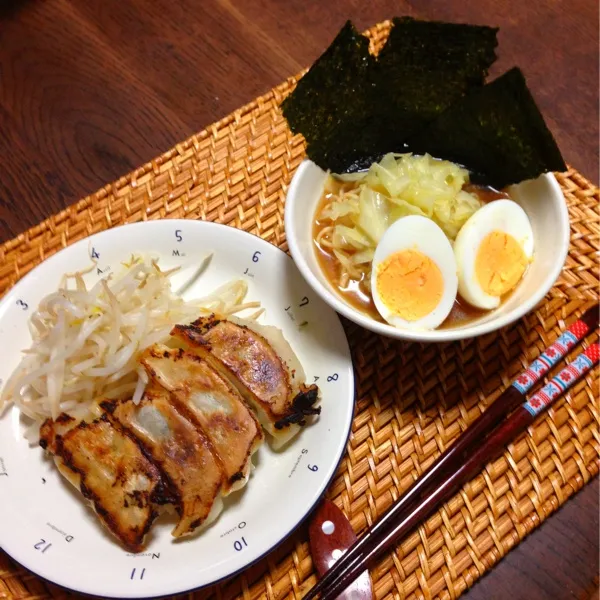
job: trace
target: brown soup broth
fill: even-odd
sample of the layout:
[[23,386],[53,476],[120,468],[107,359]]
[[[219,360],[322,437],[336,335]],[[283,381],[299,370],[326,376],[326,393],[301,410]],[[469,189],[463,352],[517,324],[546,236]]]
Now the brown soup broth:
[[[332,196],[338,194],[343,188],[348,190],[354,187],[346,182],[340,182],[333,180],[327,193],[323,195],[317,207],[313,224],[313,237],[317,261],[330,284],[345,301],[352,307],[379,322],[385,323],[375,306],[370,292],[361,280],[350,279],[346,287],[340,286],[341,266],[335,255],[316,241],[321,230],[330,224],[326,222],[321,222],[317,217],[331,200]],[[448,316],[437,329],[445,329],[463,326],[485,315],[488,311],[473,307],[458,295]],[[488,187],[473,184],[469,184],[464,187],[465,191],[475,194],[482,202],[487,203],[499,199],[510,197],[507,193]]]

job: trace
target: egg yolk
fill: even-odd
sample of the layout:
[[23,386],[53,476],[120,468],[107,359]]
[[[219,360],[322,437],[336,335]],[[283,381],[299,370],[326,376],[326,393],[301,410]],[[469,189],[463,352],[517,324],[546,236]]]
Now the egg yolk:
[[492,231],[482,241],[477,252],[475,263],[475,274],[478,282],[485,293],[497,297],[502,296],[514,288],[522,277],[528,265],[528,260],[521,246],[513,236],[501,231]]
[[416,321],[432,312],[439,303],[442,297],[444,286],[443,276],[437,264],[424,254],[417,250],[411,249],[406,249],[388,256],[378,267],[376,277],[376,284],[378,293],[381,300],[390,311],[406,321]]

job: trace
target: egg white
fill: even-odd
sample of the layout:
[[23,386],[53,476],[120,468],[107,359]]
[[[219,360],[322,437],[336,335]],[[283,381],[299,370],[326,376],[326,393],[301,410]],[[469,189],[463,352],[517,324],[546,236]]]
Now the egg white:
[[500,231],[513,237],[519,244],[528,260],[532,259],[534,248],[533,233],[529,219],[523,209],[514,201],[507,199],[500,199],[485,205],[471,216],[459,231],[454,244],[454,251],[458,272],[458,289],[461,296],[473,306],[484,309],[493,309],[499,306],[502,298],[485,293],[477,279],[475,272],[475,261],[482,241],[493,231]]
[[[426,330],[435,329],[446,319],[452,308],[456,297],[458,284],[456,263],[450,242],[439,226],[431,220],[423,216],[411,215],[400,219],[390,226],[385,232],[376,248],[372,265],[371,287],[374,303],[381,316],[390,324],[399,328],[417,330]],[[379,265],[390,255],[407,249],[416,250],[427,256],[437,265],[441,272],[443,280],[443,292],[440,301],[432,311],[420,319],[413,321],[408,321],[393,313],[383,302],[378,292],[376,276]]]

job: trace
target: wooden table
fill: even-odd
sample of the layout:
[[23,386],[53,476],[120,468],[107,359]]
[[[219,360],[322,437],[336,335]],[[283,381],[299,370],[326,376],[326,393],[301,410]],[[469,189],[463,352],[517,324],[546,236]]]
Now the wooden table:
[[[563,0],[541,3],[512,0],[481,0],[477,3],[409,1],[238,0],[179,0],[86,0],[3,0],[0,4],[0,243],[143,163],[307,66],[321,53],[348,17],[361,29],[395,15],[407,14],[424,18],[500,25],[499,57],[493,75],[517,63],[526,74],[530,86],[568,162],[593,181],[598,182],[598,23],[597,4],[589,0]],[[518,547],[464,596],[470,600],[598,598],[598,483],[596,479]]]

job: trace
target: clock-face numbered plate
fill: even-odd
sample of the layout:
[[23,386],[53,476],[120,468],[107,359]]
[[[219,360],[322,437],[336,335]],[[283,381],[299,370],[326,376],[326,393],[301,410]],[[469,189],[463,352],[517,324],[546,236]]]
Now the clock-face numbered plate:
[[303,363],[309,383],[315,382],[322,390],[322,414],[281,451],[275,452],[265,443],[254,457],[255,468],[246,487],[225,499],[225,509],[217,521],[201,534],[177,542],[169,535],[174,522],[161,518],[155,523],[143,553],[130,554],[107,532],[80,495],[62,477],[40,447],[30,445],[23,437],[25,425],[16,406],[8,407],[0,419],[0,546],[17,561],[43,578],[71,589],[104,597],[130,598],[169,595],[205,586],[238,573],[276,547],[311,512],[332,479],[345,450],[352,423],[354,400],[354,378],[349,347],[338,316],[312,292],[287,254],[256,236],[230,227],[202,221],[164,220],[128,225],[108,230],[76,243],[45,261],[10,290],[0,304],[0,379],[5,382],[20,359],[20,352],[31,344],[27,321],[42,298],[57,289],[62,275],[89,267],[92,257],[98,267],[87,276],[89,282],[105,276],[133,253],[146,253],[159,258],[161,268],[182,267],[173,279],[174,290],[187,281],[209,253],[214,253],[206,271],[184,295],[186,299],[204,296],[231,279],[245,279],[248,284],[248,300],[257,300],[265,310],[259,321],[280,328]]

